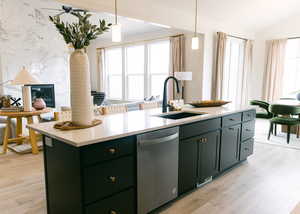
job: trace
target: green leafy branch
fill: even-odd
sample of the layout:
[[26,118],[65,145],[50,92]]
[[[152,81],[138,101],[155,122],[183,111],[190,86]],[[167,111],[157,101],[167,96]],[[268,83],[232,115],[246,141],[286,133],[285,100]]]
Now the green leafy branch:
[[93,25],[89,20],[89,19],[92,15],[85,12],[81,15],[80,12],[72,12],[70,13],[78,18],[78,23],[69,23],[61,21],[60,17],[58,16],[49,16],[50,20],[55,26],[64,39],[67,44],[72,44],[75,49],[82,49],[89,46],[90,45],[90,41],[97,39],[97,37],[110,29],[111,23],[107,24],[105,20],[103,19],[104,20],[99,19],[99,25]]

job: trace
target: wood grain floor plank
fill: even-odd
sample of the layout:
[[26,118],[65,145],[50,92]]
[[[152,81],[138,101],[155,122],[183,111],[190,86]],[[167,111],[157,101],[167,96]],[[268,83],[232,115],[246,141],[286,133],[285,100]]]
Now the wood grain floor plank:
[[[169,205],[161,214],[288,214],[293,210],[300,200],[300,150],[291,149],[264,144],[255,143],[255,154],[247,161],[212,182],[176,201]],[[43,164],[43,158],[42,153],[35,155],[30,154],[24,155],[20,155],[9,152],[6,156],[0,156],[0,208],[1,214],[46,214],[46,209]]]

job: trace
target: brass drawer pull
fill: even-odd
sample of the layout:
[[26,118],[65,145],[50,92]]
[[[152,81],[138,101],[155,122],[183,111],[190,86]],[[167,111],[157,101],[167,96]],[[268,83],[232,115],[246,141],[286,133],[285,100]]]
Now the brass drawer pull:
[[117,214],[117,212],[113,210],[112,211],[111,209],[110,214]]
[[117,150],[115,148],[111,148],[107,150],[109,151],[109,153],[113,155],[116,154]]
[[235,121],[236,120],[232,118],[228,119],[231,121]]
[[116,177],[114,176],[110,176],[109,179],[112,183],[116,183]]

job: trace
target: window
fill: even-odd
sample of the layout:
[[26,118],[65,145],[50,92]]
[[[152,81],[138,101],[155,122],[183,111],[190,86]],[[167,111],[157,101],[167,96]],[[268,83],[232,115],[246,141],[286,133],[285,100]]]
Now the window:
[[114,49],[109,49],[106,53],[106,61],[105,66],[106,64],[106,70],[108,71],[108,75],[107,79],[108,83],[107,85],[108,96],[112,99],[122,99],[122,88],[123,84],[122,77],[122,49],[120,48],[112,48]]
[[162,98],[164,80],[169,76],[170,53],[170,43],[165,41],[161,42],[159,42],[153,43],[148,45],[148,66],[150,78],[150,95],[158,95]]
[[291,39],[287,41],[286,52],[285,68],[283,78],[283,89],[282,93],[284,96],[288,96],[292,93],[300,89],[299,85],[300,79],[300,39]]
[[222,99],[230,101],[232,101],[232,105],[237,106],[238,106],[242,105],[241,100],[241,96],[242,96],[241,92],[242,88],[243,69],[245,42],[244,40],[231,37],[230,36],[227,40],[225,56],[225,66],[223,80],[223,95]]
[[127,100],[131,101],[138,100],[142,100],[146,97],[155,96],[159,96],[162,100],[163,83],[165,79],[169,74],[170,64],[170,40],[164,40],[132,45],[106,49],[106,55],[105,60],[108,85],[107,83],[107,93],[108,99],[121,100]]

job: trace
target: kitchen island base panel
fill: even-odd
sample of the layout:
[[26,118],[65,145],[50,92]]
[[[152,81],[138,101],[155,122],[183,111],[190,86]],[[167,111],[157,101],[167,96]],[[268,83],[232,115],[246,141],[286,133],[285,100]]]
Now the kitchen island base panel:
[[[50,137],[44,134],[43,138],[44,142],[44,157],[46,184],[47,208],[48,214],[68,213],[77,214],[115,213],[130,214],[138,214],[137,208],[138,206],[137,194],[138,190],[137,181],[137,135],[127,136],[119,139],[78,147]],[[250,109],[244,112],[234,113],[232,116],[227,114],[225,119],[221,116],[218,118],[208,119],[208,124],[217,124],[216,127],[203,125],[206,121],[193,122],[189,124],[184,124],[179,126],[178,177],[178,197],[174,200],[177,200],[191,191],[197,190],[197,186],[201,185],[226,173],[234,167],[237,167],[246,160],[249,155],[253,154],[254,120],[250,115],[255,115],[255,111]],[[197,133],[192,133],[188,127],[207,127],[207,129],[192,129]],[[247,130],[247,134],[242,133]]]

